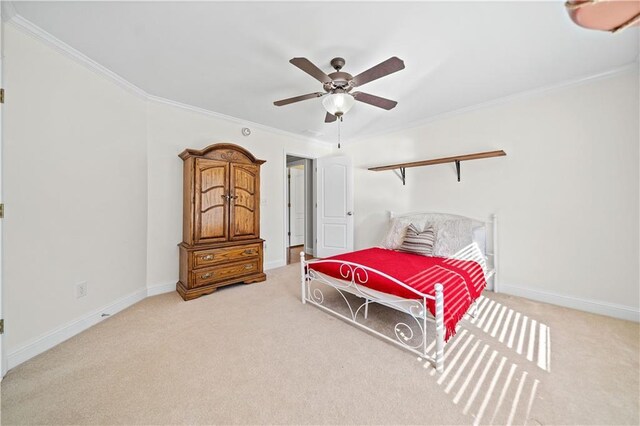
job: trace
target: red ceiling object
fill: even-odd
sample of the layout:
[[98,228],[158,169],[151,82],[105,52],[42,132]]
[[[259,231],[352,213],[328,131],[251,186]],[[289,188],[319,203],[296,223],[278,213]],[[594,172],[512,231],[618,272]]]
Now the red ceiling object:
[[577,24],[586,28],[614,32],[633,26],[638,26],[640,23],[640,0],[570,0],[565,3],[568,12],[572,20]]

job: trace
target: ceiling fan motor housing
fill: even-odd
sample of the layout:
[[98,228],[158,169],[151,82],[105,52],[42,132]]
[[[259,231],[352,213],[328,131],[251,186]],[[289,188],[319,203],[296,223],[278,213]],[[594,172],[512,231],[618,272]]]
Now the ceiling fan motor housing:
[[332,67],[337,71],[328,75],[332,80],[331,82],[323,84],[324,90],[328,92],[333,93],[337,90],[348,92],[355,86],[350,81],[354,78],[351,74],[341,71],[346,62],[344,58],[338,57],[332,59],[330,63]]
[[338,71],[327,75],[333,80],[331,82],[325,83],[323,85],[324,90],[328,92],[332,92],[338,89],[343,90],[347,92],[351,90],[354,86],[350,83],[353,78],[351,74],[344,72]]

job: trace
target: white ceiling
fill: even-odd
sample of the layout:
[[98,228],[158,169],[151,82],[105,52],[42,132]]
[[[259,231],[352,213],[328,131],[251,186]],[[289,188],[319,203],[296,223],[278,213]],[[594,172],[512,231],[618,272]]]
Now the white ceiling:
[[562,2],[431,2],[427,3],[371,2],[342,3],[338,2],[225,2],[15,2],[17,13],[150,94],[325,141],[336,141],[337,124],[326,124],[320,98],[280,107],[272,106],[275,100],[322,90],[320,83],[288,62],[293,56],[307,57],[327,73],[332,71],[329,62],[336,55],[346,59],[345,71],[354,75],[394,55],[405,61],[406,69],[363,86],[359,90],[399,101],[395,110],[386,111],[358,102],[345,117],[341,128],[343,140],[405,127],[436,115],[541,87],[558,84],[615,69],[637,60],[639,48],[639,29],[632,29],[616,34],[585,30],[570,22]]

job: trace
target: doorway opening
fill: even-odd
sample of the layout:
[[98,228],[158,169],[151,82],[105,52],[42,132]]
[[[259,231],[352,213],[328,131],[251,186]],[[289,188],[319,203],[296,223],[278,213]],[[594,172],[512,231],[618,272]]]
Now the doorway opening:
[[287,264],[295,263],[300,261],[300,252],[304,251],[307,259],[313,258],[315,247],[315,207],[314,160],[298,156],[287,154],[285,163],[286,185],[285,210],[285,255]]

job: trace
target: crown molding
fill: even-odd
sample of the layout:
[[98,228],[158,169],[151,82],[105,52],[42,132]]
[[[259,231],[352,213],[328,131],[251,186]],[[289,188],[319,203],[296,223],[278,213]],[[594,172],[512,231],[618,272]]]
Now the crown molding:
[[591,75],[581,77],[554,84],[543,86],[533,89],[498,98],[488,101],[431,116],[402,125],[397,126],[378,132],[369,133],[342,142],[343,146],[352,145],[368,139],[390,134],[395,132],[413,129],[438,121],[447,119],[474,111],[503,105],[518,101],[527,99],[542,95],[551,92],[559,91],[576,86],[590,83],[595,81],[609,78],[632,71],[638,71],[640,68],[640,56],[633,61],[625,65],[603,72]]
[[147,95],[147,99],[158,104],[162,104],[208,116],[227,121],[240,125],[243,127],[249,127],[266,131],[284,136],[299,138],[303,139],[307,142],[325,147],[333,145],[332,143],[310,138],[306,136],[261,124],[216,112],[191,105],[182,103],[162,97],[151,95]]
[[[2,2],[11,13],[2,17],[21,30],[44,42],[58,51],[118,85],[133,94],[147,101],[171,106],[177,108],[213,117],[243,126],[249,126],[280,135],[302,139],[310,143],[324,147],[333,146],[333,142],[320,140],[303,135],[235,117],[150,94],[82,53],[16,13],[11,2]],[[612,77],[636,69],[640,66],[640,54],[634,61],[623,66],[607,71],[533,89],[498,98],[488,101],[431,116],[405,124],[392,127],[381,131],[364,134],[341,142],[343,146],[348,146],[368,139],[415,128],[477,110],[494,107],[587,83]]]
[[21,16],[16,14],[7,21],[12,24],[24,32],[44,42],[69,58],[83,65],[87,68],[108,79],[122,88],[143,99],[147,99],[148,95],[144,90],[131,83],[116,73],[110,70],[54,36],[44,30]]
[[79,63],[94,72],[106,78],[127,91],[146,101],[158,103],[220,119],[245,127],[249,126],[261,130],[285,136],[297,138],[313,144],[327,147],[333,144],[306,136],[220,113],[195,106],[156,96],[149,93],[77,50],[20,15],[15,13],[6,20],[18,29],[42,41],[67,57]]

